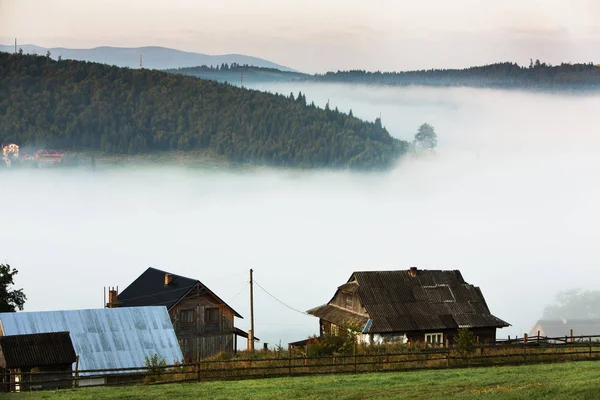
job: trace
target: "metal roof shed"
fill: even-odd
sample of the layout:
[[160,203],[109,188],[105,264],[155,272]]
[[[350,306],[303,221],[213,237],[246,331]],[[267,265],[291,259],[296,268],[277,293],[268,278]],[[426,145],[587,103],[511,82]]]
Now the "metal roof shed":
[[145,307],[92,309],[56,311],[0,313],[0,322],[4,335],[17,335],[68,331],[76,353],[79,357],[79,370],[130,368],[143,367],[145,363],[145,357],[150,357],[156,354],[170,364],[181,361],[183,357],[171,322],[165,307]]

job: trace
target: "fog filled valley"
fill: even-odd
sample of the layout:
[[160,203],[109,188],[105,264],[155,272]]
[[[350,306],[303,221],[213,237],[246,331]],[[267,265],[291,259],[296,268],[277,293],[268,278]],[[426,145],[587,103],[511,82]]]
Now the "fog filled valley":
[[[27,293],[26,311],[101,307],[104,286],[125,287],[150,266],[198,279],[246,318],[235,323],[240,328],[249,329],[248,270],[254,268],[256,281],[273,296],[301,311],[326,303],[353,271],[418,268],[427,269],[459,269],[466,281],[481,288],[492,313],[513,325],[497,332],[500,338],[529,331],[558,291],[578,287],[591,290],[600,284],[597,253],[600,193],[597,178],[600,174],[598,119],[600,96],[551,95],[512,91],[459,88],[371,87],[337,84],[285,83],[255,85],[255,89],[288,94],[302,92],[320,107],[329,106],[370,121],[380,116],[386,129],[397,138],[411,140],[420,124],[427,122],[434,126],[439,140],[435,155],[407,156],[390,172],[366,173],[260,168],[242,170],[169,166],[143,167],[100,167],[96,169],[26,169],[1,171],[3,220],[0,235],[0,258],[20,270],[15,283]],[[318,318],[303,315],[280,304],[260,288],[255,288],[256,337],[271,344],[299,340],[318,332]]]

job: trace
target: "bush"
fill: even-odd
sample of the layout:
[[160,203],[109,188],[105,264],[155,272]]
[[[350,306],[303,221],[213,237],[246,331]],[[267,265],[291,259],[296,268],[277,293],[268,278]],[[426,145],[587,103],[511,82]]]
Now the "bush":
[[307,349],[307,356],[312,357],[327,356],[335,354],[353,354],[355,349],[357,336],[360,329],[350,324],[346,324],[339,327],[338,333],[334,334],[330,333],[326,333],[319,337],[315,336],[309,337]]
[[472,331],[466,328],[461,328],[455,338],[455,344],[458,348],[458,353],[462,356],[472,354],[475,350],[473,347],[477,345],[477,341],[475,336]]
[[159,358],[159,354],[155,354],[149,358],[146,355],[144,362],[147,369],[146,373],[147,375],[145,380],[147,384],[148,383],[156,382],[160,380],[161,376],[165,369],[167,364],[165,358]]

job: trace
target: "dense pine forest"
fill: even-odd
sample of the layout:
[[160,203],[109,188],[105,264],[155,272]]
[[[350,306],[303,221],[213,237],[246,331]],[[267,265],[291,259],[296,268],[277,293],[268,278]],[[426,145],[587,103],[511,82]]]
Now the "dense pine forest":
[[230,161],[282,166],[377,169],[388,167],[409,148],[407,143],[391,137],[379,121],[366,122],[328,107],[322,109],[307,103],[304,94],[275,95],[192,77],[152,70],[119,68],[102,64],[67,60],[54,61],[48,57],[18,54],[0,53],[0,142],[13,142],[25,146],[95,149],[114,154],[135,154],[153,151],[206,149],[227,157]]
[[284,71],[274,68],[257,67],[248,65],[240,65],[235,63],[229,64],[224,63],[219,66],[202,66],[164,70],[167,72],[194,76],[203,79],[207,79],[234,84],[249,84],[265,82],[295,82],[310,79],[311,75],[295,72]]
[[528,67],[522,67],[515,63],[508,62],[460,69],[439,69],[399,72],[372,72],[361,70],[340,71],[312,75],[295,72],[286,72],[271,68],[262,68],[235,64],[229,65],[192,67],[168,70],[168,72],[189,75],[239,85],[241,77],[248,84],[264,82],[328,82],[407,86],[411,85],[453,87],[463,86],[469,87],[554,91],[560,92],[569,91],[600,91],[600,67],[592,64],[564,64],[553,66],[533,59]]
[[514,63],[507,62],[462,69],[438,69],[402,72],[370,72],[358,70],[331,72],[321,75],[312,76],[312,80],[331,82],[395,85],[451,86],[460,86],[494,88],[507,88],[559,91],[587,91],[600,90],[600,67],[591,64],[563,64],[556,66],[548,65],[537,60],[526,67],[522,67]]

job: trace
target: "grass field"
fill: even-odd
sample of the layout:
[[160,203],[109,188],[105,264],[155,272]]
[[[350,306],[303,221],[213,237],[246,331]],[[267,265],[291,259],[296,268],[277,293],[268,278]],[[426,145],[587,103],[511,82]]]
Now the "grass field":
[[9,400],[53,399],[169,399],[337,399],[480,399],[600,399],[600,363],[593,361],[524,366],[512,366],[389,373],[371,373],[355,375],[334,375],[202,383],[172,384],[126,387],[113,387],[26,393],[5,395]]

